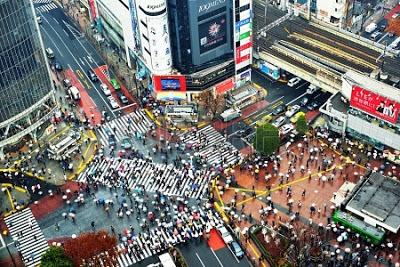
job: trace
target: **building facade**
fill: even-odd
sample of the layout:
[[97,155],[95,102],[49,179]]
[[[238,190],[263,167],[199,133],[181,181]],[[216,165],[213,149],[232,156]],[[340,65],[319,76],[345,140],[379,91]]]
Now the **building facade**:
[[400,91],[396,88],[353,71],[348,71],[343,76],[342,91],[332,96],[319,110],[327,116],[327,124],[330,129],[344,135],[349,135],[353,137],[367,142],[375,147],[381,149],[392,148],[400,151],[400,119],[399,115],[400,109]]
[[32,134],[35,139],[35,131],[52,116],[56,106],[54,95],[54,89],[45,55],[41,38],[33,7],[32,1],[28,0],[0,0],[0,58],[0,148],[16,142],[28,134]]

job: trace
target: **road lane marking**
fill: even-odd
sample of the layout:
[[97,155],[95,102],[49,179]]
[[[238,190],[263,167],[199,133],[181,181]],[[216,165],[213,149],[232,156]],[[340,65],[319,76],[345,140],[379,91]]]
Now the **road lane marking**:
[[197,252],[195,253],[202,266],[202,267],[206,267],[205,266],[203,262]]
[[84,65],[86,65],[84,61],[83,62],[82,58],[79,58],[80,62]]
[[54,46],[55,48],[61,56],[62,57],[64,57],[60,50],[52,39],[49,33],[42,27],[43,28],[41,28],[48,37],[48,38]]
[[288,106],[302,97],[303,97],[308,94],[307,93],[306,91],[305,93],[304,93],[291,101],[286,104],[286,106]]
[[210,249],[219,263],[221,267],[225,267],[224,266],[216,254],[213,249],[210,248]]
[[[51,29],[52,29],[66,49],[70,54],[78,66],[83,70],[83,68],[79,63],[75,56],[58,33],[51,25],[45,17],[42,18],[49,24],[49,25]],[[113,112],[113,111],[110,107],[108,102],[104,99],[101,93],[97,90],[95,90],[105,104],[105,105],[113,117],[116,118],[116,116]],[[90,81],[94,88],[96,88],[93,82]],[[86,48],[85,51],[87,51]]]
[[82,59],[87,63],[87,65],[91,68],[92,68],[91,65],[87,59],[86,56]]

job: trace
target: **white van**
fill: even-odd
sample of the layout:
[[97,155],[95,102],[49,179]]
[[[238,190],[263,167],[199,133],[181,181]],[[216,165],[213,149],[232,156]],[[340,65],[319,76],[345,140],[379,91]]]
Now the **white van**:
[[47,48],[45,49],[46,55],[47,57],[51,59],[54,58],[54,53],[52,49],[51,48]]
[[376,23],[372,23],[370,24],[365,28],[365,32],[370,33],[374,32],[377,28],[377,24]]
[[242,114],[240,110],[238,109],[231,108],[226,110],[222,113],[221,113],[220,117],[222,118],[223,122],[227,122],[240,117]]
[[301,80],[301,78],[297,77],[293,77],[295,78],[290,79],[287,84],[289,87],[292,87],[298,84]]
[[310,84],[307,90],[307,94],[312,94],[318,90],[320,89],[316,86],[312,84]]
[[81,97],[80,94],[79,89],[74,86],[73,86],[69,88],[69,91],[68,91],[71,98],[77,101],[78,99],[79,101]]

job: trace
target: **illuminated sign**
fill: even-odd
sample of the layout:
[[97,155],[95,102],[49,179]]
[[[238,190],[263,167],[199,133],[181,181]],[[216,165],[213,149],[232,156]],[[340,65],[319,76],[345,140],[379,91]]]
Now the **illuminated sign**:
[[225,0],[216,0],[203,4],[199,6],[198,11],[199,14],[202,13],[208,12],[209,9],[215,7],[219,6],[220,5],[225,3],[227,1]]
[[199,33],[200,49],[200,53],[204,53],[221,45],[225,44],[227,39],[226,34],[226,15],[224,14],[211,20],[206,22],[199,25]]
[[386,121],[393,123],[397,123],[400,108],[400,104],[388,98],[384,97],[372,92],[362,88],[358,86],[353,86],[351,95],[350,104],[353,107],[363,111]]
[[154,75],[153,78],[154,86],[155,90],[159,92],[162,91],[174,91],[185,92],[186,90],[186,80],[185,76],[181,75]]

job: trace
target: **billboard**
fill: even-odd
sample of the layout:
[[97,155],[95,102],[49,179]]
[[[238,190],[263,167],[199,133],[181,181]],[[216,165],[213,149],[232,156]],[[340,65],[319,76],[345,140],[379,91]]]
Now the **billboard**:
[[185,76],[181,75],[154,75],[153,77],[154,87],[156,91],[174,91],[185,92],[186,90],[186,81]]
[[358,109],[391,123],[397,123],[400,108],[400,104],[388,98],[384,97],[372,92],[362,88],[358,86],[353,86],[351,95],[350,104],[353,107]]
[[200,50],[200,54],[207,52],[226,43],[227,39],[227,32],[226,13],[210,20],[206,22],[199,24],[198,33],[199,31]]

